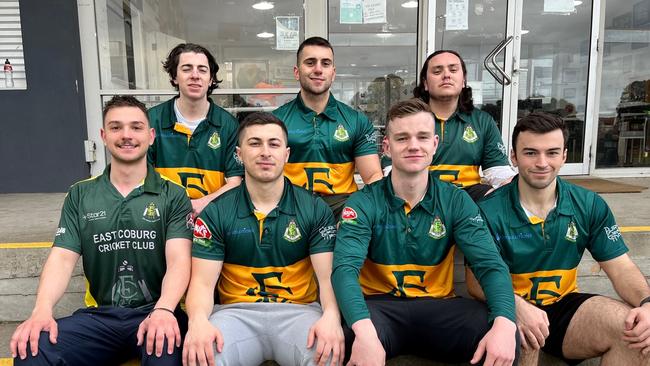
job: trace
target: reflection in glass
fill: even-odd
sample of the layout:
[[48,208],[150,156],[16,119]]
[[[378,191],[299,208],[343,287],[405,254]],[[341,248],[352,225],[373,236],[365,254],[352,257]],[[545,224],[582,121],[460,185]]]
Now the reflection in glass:
[[601,90],[599,113],[596,158],[596,168],[623,167],[650,167],[650,82],[648,74],[650,67],[650,0],[618,2],[616,7],[606,7]]

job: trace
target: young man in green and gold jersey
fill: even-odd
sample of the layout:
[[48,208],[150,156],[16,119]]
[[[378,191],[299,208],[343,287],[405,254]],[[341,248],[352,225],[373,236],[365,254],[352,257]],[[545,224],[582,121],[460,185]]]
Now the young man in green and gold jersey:
[[[451,182],[465,189],[476,202],[492,189],[508,182],[515,174],[508,161],[507,152],[494,119],[488,114],[473,107],[472,90],[467,84],[466,76],[467,72],[465,62],[457,52],[449,50],[440,50],[433,53],[427,58],[419,75],[419,83],[414,90],[414,97],[419,98],[429,105],[434,114],[439,141],[438,150],[432,161],[430,168],[434,175],[445,181]],[[484,185],[478,168],[482,169]]]
[[[383,150],[393,159],[392,173],[381,181],[368,185],[350,197],[341,216],[335,249],[332,281],[339,306],[346,322],[346,350],[351,351],[349,365],[384,365],[385,359],[404,354],[414,354],[437,361],[454,363],[467,362],[478,363],[483,359],[485,365],[511,365],[516,356],[516,332],[513,294],[506,266],[499,256],[493,239],[483,221],[478,208],[464,191],[431,175],[428,168],[438,146],[434,118],[427,104],[417,98],[397,103],[389,111]],[[488,295],[488,304],[455,296],[453,286],[453,257],[456,244],[461,249],[472,265]]]
[[[240,186],[227,192],[208,205],[196,221],[192,254],[192,276],[186,301],[190,324],[184,347],[184,360],[187,365],[257,365],[270,358],[283,365],[335,364],[343,360],[344,346],[339,314],[330,281],[332,254],[336,233],[335,223],[330,209],[322,199],[299,187],[293,185],[283,175],[283,168],[289,157],[286,129],[282,121],[268,113],[252,113],[240,125],[237,152],[245,167],[245,179]],[[212,293],[216,285],[222,303],[213,308]]]
[[[563,120],[558,116],[537,112],[520,119],[513,130],[511,159],[520,172],[509,184],[488,195],[479,205],[510,272],[516,297],[517,322],[523,346],[521,365],[537,365],[540,349],[575,365],[584,359],[600,356],[602,365],[650,365],[650,289],[644,276],[629,257],[619,228],[605,201],[597,194],[560,179],[558,174],[566,159],[567,130]],[[578,293],[577,284],[577,268],[586,248],[611,280],[615,289],[624,302],[593,294]],[[480,298],[483,291],[469,272],[467,277],[469,292]]]
[[[118,365],[134,357],[142,358],[143,365],[181,365],[181,328],[185,327],[186,317],[177,306],[187,287],[190,274],[190,239],[192,235],[191,204],[182,187],[162,177],[147,163],[146,154],[156,135],[148,123],[145,105],[131,97],[116,96],[105,105],[101,136],[113,159],[102,175],[74,184],[66,196],[52,249],[42,271],[35,306],[31,316],[17,328],[12,337],[10,347],[16,365]],[[80,255],[87,281],[86,308],[78,310],[71,316],[55,320],[52,315],[54,306],[64,293]]]
[[176,97],[152,108],[148,112],[152,127],[156,130],[157,137],[149,151],[148,158],[157,171],[185,187],[192,201],[193,211],[197,216],[209,202],[225,191],[240,184],[243,170],[234,155],[236,140],[237,120],[226,111],[213,103],[209,96],[218,85],[217,73],[219,69],[214,57],[204,46],[188,43],[178,45],[172,49],[163,65],[165,70],[169,75],[171,84],[180,93]]
[[364,114],[336,100],[330,92],[330,88],[335,77],[336,71],[332,46],[328,41],[320,37],[311,37],[302,42],[297,52],[297,62],[294,68],[294,76],[300,84],[300,91],[295,99],[277,109],[273,113],[286,124],[289,136],[289,146],[292,152],[285,167],[285,175],[295,184],[323,197],[338,218],[345,201],[350,194],[358,189],[353,177],[356,169],[365,184],[381,179],[382,173],[377,152],[375,132],[372,124]]

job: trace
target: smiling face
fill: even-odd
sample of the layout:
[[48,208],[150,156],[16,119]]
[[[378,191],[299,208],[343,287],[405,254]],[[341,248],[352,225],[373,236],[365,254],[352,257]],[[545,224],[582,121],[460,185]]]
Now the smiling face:
[[280,126],[273,124],[257,124],[246,127],[242,134],[239,145],[236,149],[237,154],[243,163],[247,180],[267,183],[275,181],[279,179],[283,179],[283,172],[284,164],[288,161],[289,153],[289,149],[286,142],[284,132]]
[[113,107],[105,115],[103,127],[100,132],[103,141],[111,154],[114,163],[121,164],[129,164],[138,163],[145,159],[148,149],[153,143],[155,135],[154,129],[150,128],[147,117],[143,111],[136,107]]
[[392,159],[393,171],[409,174],[420,173],[429,167],[438,145],[438,137],[435,133],[435,124],[432,114],[427,112],[419,112],[414,114],[390,120],[387,130],[387,134],[383,141],[384,150],[388,156]]
[[179,92],[182,98],[187,98],[191,100],[202,100],[206,99],[207,92],[209,87],[212,82],[208,60],[204,53],[185,52],[180,54],[176,72],[176,76],[173,81],[178,86]]
[[328,93],[335,76],[336,72],[333,59],[333,53],[330,48],[322,46],[305,46],[300,53],[297,66],[294,66],[294,75],[296,79],[300,84],[302,93],[307,93],[316,96]]
[[541,190],[550,186],[555,180],[561,168],[566,160],[567,152],[564,146],[564,137],[561,129],[557,129],[550,132],[541,134],[528,131],[521,132],[517,138],[516,145],[516,150],[511,153],[511,158],[513,165],[519,169],[520,184],[524,184],[530,188]]
[[428,63],[426,77],[424,81],[424,88],[429,93],[429,97],[434,100],[443,100],[451,98],[458,98],[466,82],[460,59],[455,55],[451,53],[443,52],[431,58]]

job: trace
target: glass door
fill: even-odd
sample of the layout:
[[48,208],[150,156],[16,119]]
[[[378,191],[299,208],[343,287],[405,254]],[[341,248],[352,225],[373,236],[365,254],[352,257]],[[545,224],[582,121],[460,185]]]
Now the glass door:
[[560,0],[550,1],[496,0],[473,2],[466,0],[438,0],[433,7],[436,12],[429,17],[435,16],[435,49],[453,49],[459,51],[468,65],[468,83],[472,87],[475,105],[480,109],[492,114],[502,132],[503,139],[509,151],[511,147],[510,137],[517,119],[535,111],[542,111],[555,114],[565,119],[569,132],[567,164],[562,170],[561,174],[587,174],[589,170],[589,152],[591,137],[591,124],[584,122],[592,120],[592,112],[587,109],[592,99],[587,92],[594,79],[595,42],[591,37],[593,0]]

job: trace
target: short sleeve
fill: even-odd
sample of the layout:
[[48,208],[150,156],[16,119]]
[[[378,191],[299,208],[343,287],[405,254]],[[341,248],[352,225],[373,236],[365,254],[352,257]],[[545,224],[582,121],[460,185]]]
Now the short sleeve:
[[225,177],[228,178],[236,176],[244,176],[244,168],[240,161],[237,157],[235,152],[238,141],[237,140],[237,123],[236,119],[226,112],[224,112],[227,116],[222,123],[222,136],[225,135],[226,139],[225,173]]
[[364,156],[366,155],[377,154],[376,135],[375,130],[372,124],[364,114],[358,112],[358,132],[355,140],[354,147],[354,157]]
[[314,208],[313,224],[309,239],[310,254],[314,254],[326,252],[332,252],[334,249],[336,237],[336,228],[332,211],[322,198],[316,197],[314,200],[315,207]]
[[168,205],[167,209],[169,213],[166,225],[166,239],[179,238],[188,239],[192,240],[192,231],[193,227],[192,216],[192,208],[190,200],[187,195],[185,190],[180,186],[178,186],[171,182],[165,182],[170,185]]
[[590,236],[587,248],[595,260],[600,262],[609,260],[617,257],[627,252],[628,249],[624,242],[620,229],[610,209],[604,200],[599,196],[594,194],[594,200],[591,212],[592,212],[590,223]]
[[483,170],[498,166],[510,166],[506,148],[502,140],[500,131],[498,129],[496,123],[493,118],[486,113],[482,113],[481,119],[485,130],[485,134],[484,149],[481,164]]
[[223,238],[223,234],[217,224],[218,220],[218,210],[214,207],[215,204],[208,205],[194,222],[194,229],[192,249],[192,257],[218,261],[223,261],[225,256],[225,244]]
[[54,239],[53,246],[65,248],[82,255],[81,238],[79,223],[79,206],[80,194],[78,185],[74,185],[68,192],[65,198],[58,227]]

